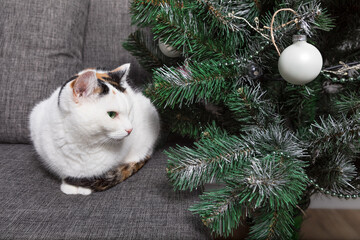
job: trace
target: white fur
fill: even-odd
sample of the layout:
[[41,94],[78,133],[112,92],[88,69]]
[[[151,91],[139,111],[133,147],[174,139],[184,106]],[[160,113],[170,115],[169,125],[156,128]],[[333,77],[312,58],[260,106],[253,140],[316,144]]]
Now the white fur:
[[[93,94],[81,96],[75,94],[70,81],[63,89],[60,96],[60,104],[58,107],[59,88],[47,99],[36,105],[30,114],[30,125],[31,137],[35,148],[45,164],[52,171],[63,179],[67,177],[92,177],[100,175],[121,163],[139,162],[152,154],[154,146],[159,134],[159,118],[156,110],[149,99],[129,87],[126,82],[126,92],[120,92],[108,83],[109,93],[105,95]],[[67,194],[90,194],[88,189],[81,189],[63,182],[60,189]],[[129,63],[119,67],[127,72],[121,81],[125,81],[129,70]],[[118,116],[113,119],[108,116],[107,111],[118,111]],[[93,71],[95,77],[95,70],[79,72],[79,76],[89,71]],[[125,130],[133,129],[130,135]],[[90,83],[90,87],[95,84]]]
[[90,195],[92,193],[91,189],[89,189],[81,187],[75,186],[68,184],[67,183],[63,181],[60,187],[61,191],[66,194],[71,195],[81,194],[82,195]]

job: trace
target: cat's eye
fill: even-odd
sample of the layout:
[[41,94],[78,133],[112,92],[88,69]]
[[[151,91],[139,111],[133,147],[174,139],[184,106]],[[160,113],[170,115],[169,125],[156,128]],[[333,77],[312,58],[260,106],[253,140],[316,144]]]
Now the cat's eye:
[[117,116],[117,112],[112,111],[108,111],[110,112],[107,112],[108,116],[113,119]]

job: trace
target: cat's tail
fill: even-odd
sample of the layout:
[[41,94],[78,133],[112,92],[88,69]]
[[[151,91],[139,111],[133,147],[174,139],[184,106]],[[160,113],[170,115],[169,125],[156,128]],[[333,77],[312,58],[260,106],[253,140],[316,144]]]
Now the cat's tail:
[[116,185],[125,180],[131,176],[144,166],[144,164],[151,158],[148,157],[142,161],[136,163],[132,163],[122,164],[115,168],[107,172],[103,175],[99,177],[93,178],[77,178],[69,177],[64,179],[65,182],[71,185],[87,188],[91,189],[93,192],[102,191],[106,190]]

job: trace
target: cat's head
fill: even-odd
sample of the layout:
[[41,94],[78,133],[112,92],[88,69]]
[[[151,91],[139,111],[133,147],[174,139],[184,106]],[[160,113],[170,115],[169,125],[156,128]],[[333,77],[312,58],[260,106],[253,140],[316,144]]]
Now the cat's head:
[[80,72],[63,85],[59,92],[58,101],[58,106],[64,114],[64,123],[69,133],[82,138],[89,138],[85,140],[99,142],[105,142],[109,140],[120,140],[128,136],[133,129],[132,122],[132,105],[131,96],[133,92],[126,81],[127,76],[129,72],[130,64],[125,64],[111,71],[107,71],[95,69],[86,69]]

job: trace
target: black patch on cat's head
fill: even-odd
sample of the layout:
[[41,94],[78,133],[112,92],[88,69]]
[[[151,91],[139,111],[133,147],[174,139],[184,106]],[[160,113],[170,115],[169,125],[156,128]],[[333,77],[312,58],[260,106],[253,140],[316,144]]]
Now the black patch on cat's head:
[[59,92],[58,99],[58,106],[60,106],[60,97],[64,87],[70,82],[78,77],[78,75],[75,75],[73,76],[62,85]]
[[125,89],[121,84],[122,83],[118,84],[113,84],[112,82],[108,82],[117,89],[122,92],[125,92],[126,91],[126,87]]
[[109,83],[111,85],[118,90],[122,92],[125,92],[126,88],[125,89],[124,85],[122,81],[121,82],[122,78],[126,72],[124,71],[120,71],[114,72],[110,71],[106,68],[102,67],[97,67],[96,70],[98,70],[106,72],[107,73],[97,73],[102,76],[98,79],[98,80]]
[[99,86],[101,90],[99,94],[100,96],[105,95],[109,93],[109,88],[104,82],[99,79],[97,79],[98,83]]
[[115,72],[109,72],[108,74],[113,80],[114,81],[120,84],[121,84],[121,80],[125,73],[125,71],[119,71]]
[[123,75],[124,77],[125,71],[120,71],[116,72],[109,72],[108,74],[112,80],[112,81],[117,83],[119,84],[116,88],[122,92],[125,92],[126,88],[123,87],[122,79]]
[[117,74],[113,72],[109,72],[107,73],[109,77],[110,78],[103,79],[117,89],[122,92],[125,92],[126,88],[123,85],[121,81],[121,76],[120,76]]
[[[120,84],[116,82],[110,77],[108,78],[97,79],[100,86],[101,86],[100,83],[105,85],[107,87],[104,83],[104,82],[108,83],[112,86],[118,90],[122,92],[125,92],[126,89]],[[109,89],[108,89],[106,93],[107,93]]]

